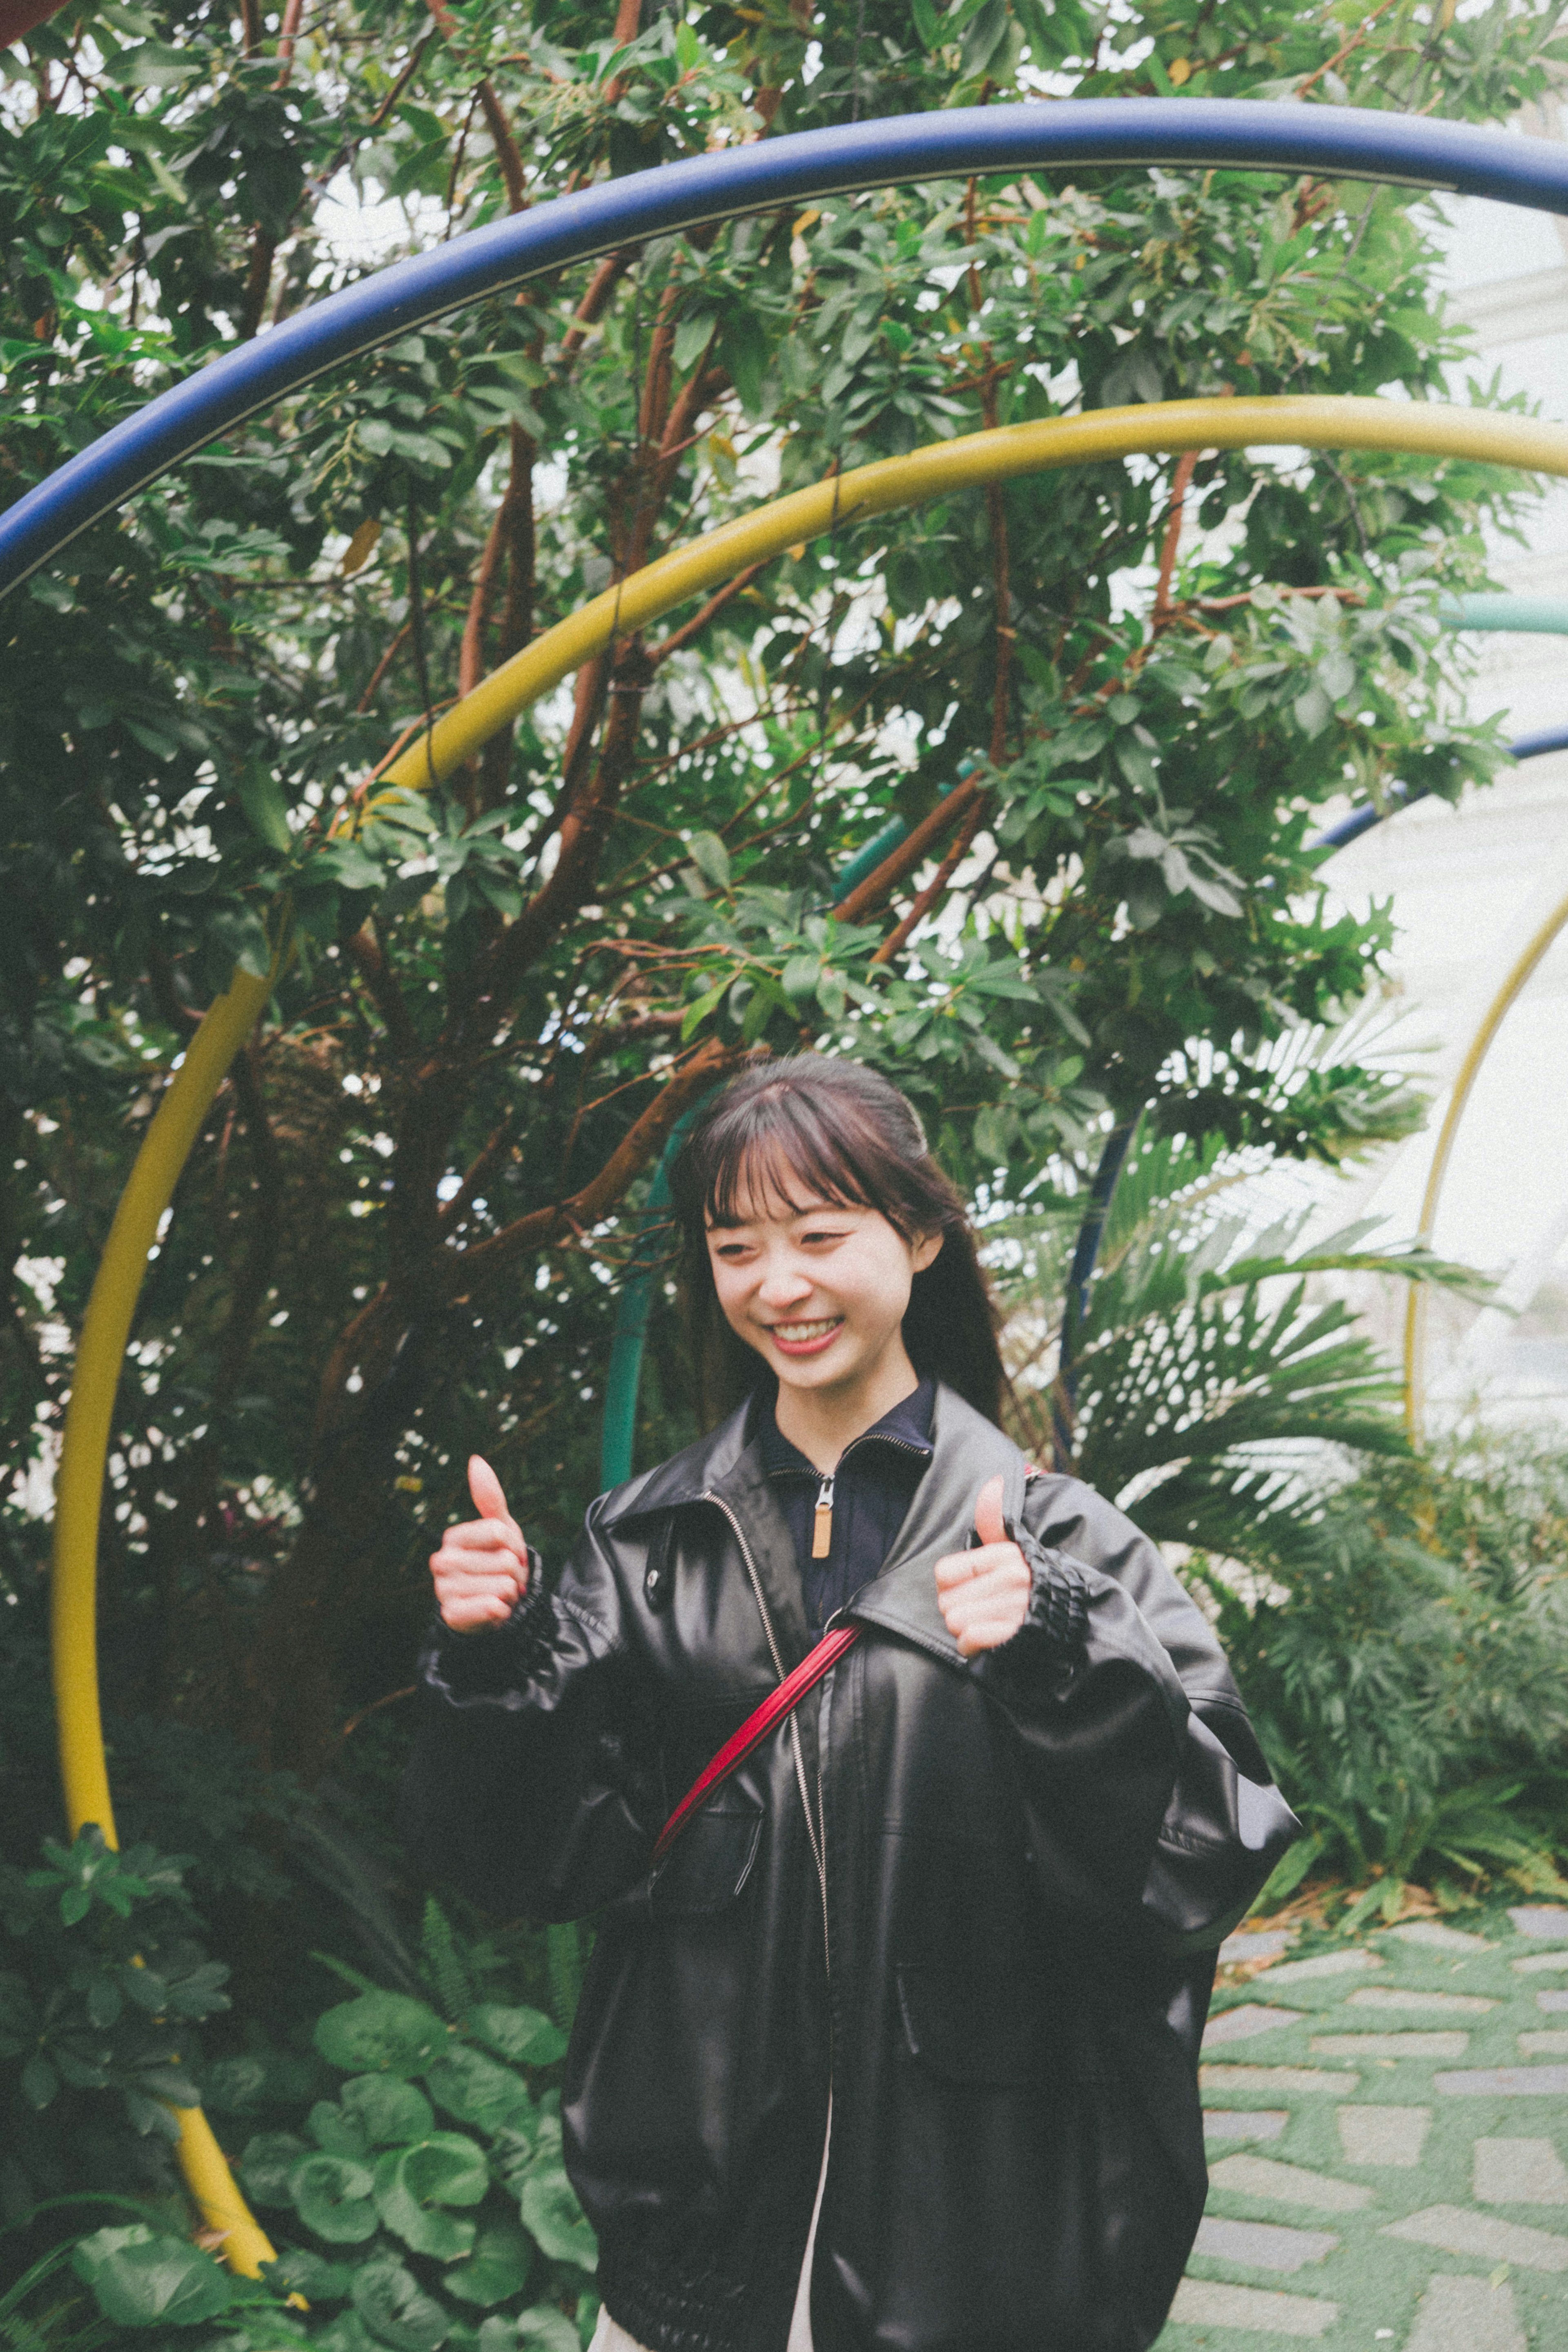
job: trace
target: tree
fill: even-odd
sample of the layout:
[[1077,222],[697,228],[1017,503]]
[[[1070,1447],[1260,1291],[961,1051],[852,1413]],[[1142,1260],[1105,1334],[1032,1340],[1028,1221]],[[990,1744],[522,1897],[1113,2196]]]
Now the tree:
[[[395,800],[350,842],[327,831],[396,741],[585,596],[769,491],[977,426],[1167,394],[1291,391],[1437,395],[1463,343],[1432,291],[1431,210],[1407,191],[1141,170],[889,191],[656,242],[425,329],[246,425],[83,539],[4,608],[5,933],[5,1412],[23,1444],[47,1445],[106,1219],[169,1066],[235,961],[266,970],[267,909],[293,892],[297,951],[203,1134],[142,1305],[120,1412],[105,1603],[125,1700],[242,1728],[272,1760],[318,1771],[345,1712],[403,1683],[429,1540],[481,1435],[532,1528],[559,1538],[581,1505],[625,1211],[681,1110],[748,1054],[813,1043],[881,1061],[917,1095],[953,1172],[988,1200],[1073,1186],[1111,1121],[1150,1103],[1155,1129],[1331,1157],[1377,1113],[1384,1080],[1353,1065],[1306,1096],[1276,1084],[1272,1043],[1361,993],[1389,939],[1386,915],[1329,922],[1315,894],[1314,809],[1344,791],[1480,783],[1499,761],[1496,732],[1448,720],[1437,596],[1484,580],[1483,531],[1521,515],[1519,484],[1465,463],[1250,454],[1058,473],[835,532],[596,661],[441,792]],[[716,142],[1032,91],[1295,96],[1499,120],[1565,55],[1559,11],[1303,8],[1176,0],[1118,13],[1035,0],[868,0],[855,10],[537,0],[224,9],[68,3],[14,47],[0,154],[6,479],[17,492],[152,392],[351,277],[350,190],[396,214],[380,257]],[[895,813],[914,831],[834,915],[832,876]],[[648,1435],[690,1425],[679,1366],[666,1350]]]

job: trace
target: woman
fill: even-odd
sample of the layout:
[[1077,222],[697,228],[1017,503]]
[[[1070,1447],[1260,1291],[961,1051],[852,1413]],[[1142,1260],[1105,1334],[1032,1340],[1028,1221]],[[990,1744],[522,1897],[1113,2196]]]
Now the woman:
[[[601,2241],[601,2352],[1144,2352],[1164,2324],[1207,2188],[1195,2069],[1217,1948],[1293,1835],[1208,1624],[1134,1526],[1078,1481],[1034,1472],[998,1426],[1003,1376],[988,1290],[964,1211],[901,1094],[862,1066],[806,1055],[754,1067],[707,1109],[676,1165],[674,1194],[699,1369],[734,1407],[697,1444],[592,1503],[576,1553],[551,1582],[482,1461],[470,1469],[478,1521],[451,1529],[431,1561],[442,1623],[426,1656],[407,1816],[418,1859],[494,1910],[599,1922],[562,2094],[568,2168]],[[856,1643],[687,1823],[658,1869],[650,1866],[660,1826],[723,1743],[831,1626],[858,1628]]]

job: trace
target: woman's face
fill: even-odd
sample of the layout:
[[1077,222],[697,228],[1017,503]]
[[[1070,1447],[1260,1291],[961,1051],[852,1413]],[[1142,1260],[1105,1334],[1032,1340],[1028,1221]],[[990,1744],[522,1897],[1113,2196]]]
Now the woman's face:
[[718,1303],[732,1329],[761,1356],[785,1387],[826,1391],[862,1382],[885,1367],[894,1349],[903,1358],[902,1325],[915,1274],[933,1262],[942,1244],[939,1232],[909,1243],[877,1210],[805,1196],[794,1185],[795,1206],[774,1192],[741,1202],[742,1221],[734,1225],[707,1227],[707,1244]]

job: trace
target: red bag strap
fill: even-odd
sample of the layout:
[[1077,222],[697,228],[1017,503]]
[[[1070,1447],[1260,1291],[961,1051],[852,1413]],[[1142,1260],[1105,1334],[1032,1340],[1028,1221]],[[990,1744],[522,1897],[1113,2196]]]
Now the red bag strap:
[[655,1845],[653,1867],[660,1868],[685,1827],[722,1784],[824,1676],[859,1637],[860,1627],[846,1624],[826,1634],[783,1682],[770,1693],[711,1760],[666,1822]]

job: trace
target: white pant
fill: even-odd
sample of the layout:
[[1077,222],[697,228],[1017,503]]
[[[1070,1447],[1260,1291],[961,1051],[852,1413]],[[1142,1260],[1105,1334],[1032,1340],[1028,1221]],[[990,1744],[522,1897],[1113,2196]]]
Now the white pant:
[[[785,2352],[813,2352],[810,2314],[810,2288],[815,2242],[827,2171],[831,2116],[830,2101],[828,2133],[789,2333]],[[613,2319],[606,2309],[602,2308],[589,2352],[645,2352]]]

